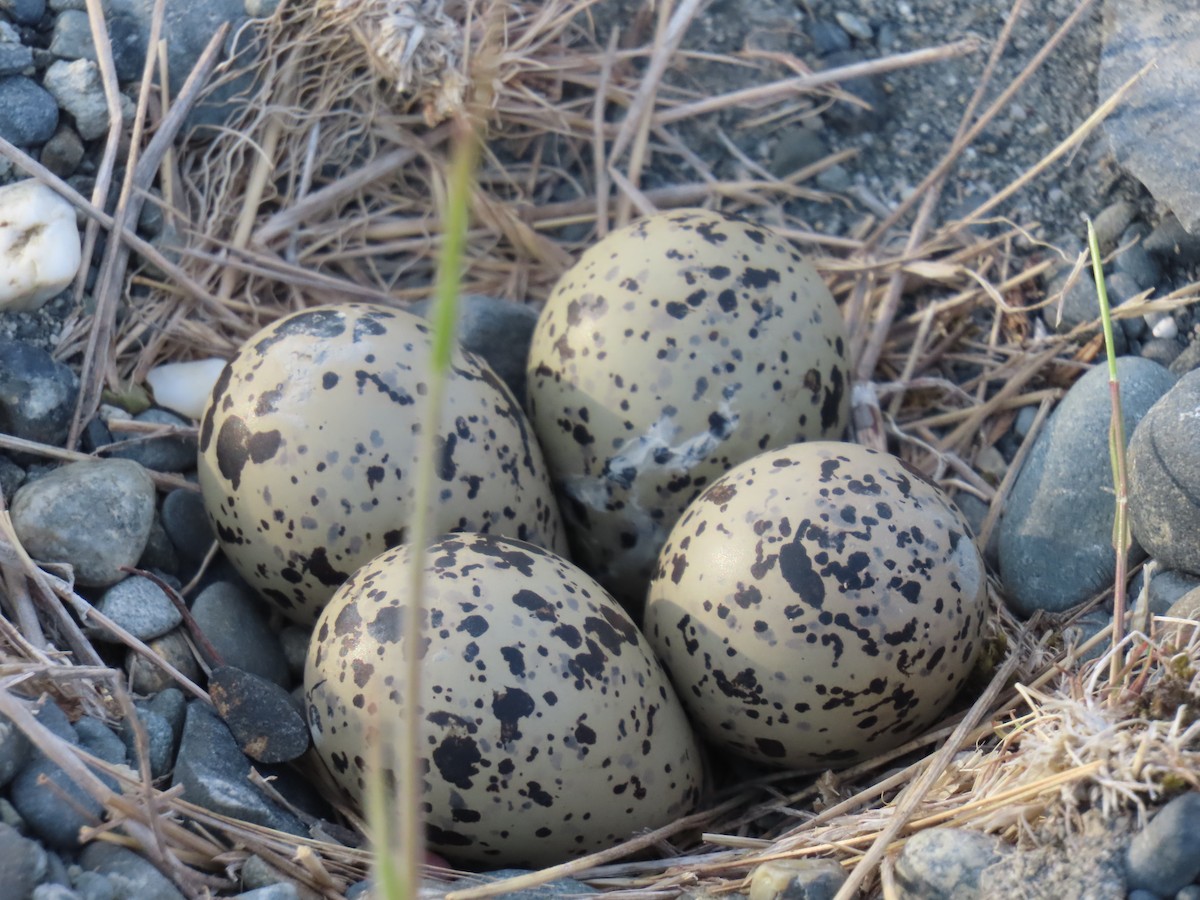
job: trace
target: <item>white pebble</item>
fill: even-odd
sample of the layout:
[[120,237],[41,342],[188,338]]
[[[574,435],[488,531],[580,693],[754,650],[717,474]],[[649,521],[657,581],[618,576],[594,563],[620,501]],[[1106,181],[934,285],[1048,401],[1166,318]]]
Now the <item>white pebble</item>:
[[1145,314],[1144,318],[1149,326],[1154,337],[1164,339],[1172,339],[1178,336],[1178,326],[1171,313],[1158,311]]
[[226,364],[224,359],[210,358],[196,361],[161,364],[147,372],[146,380],[157,404],[193,419],[201,418],[206,404],[216,382]]
[[74,207],[48,187],[31,178],[0,188],[0,309],[21,311],[38,309],[70,284],[79,268],[81,257],[81,245]]

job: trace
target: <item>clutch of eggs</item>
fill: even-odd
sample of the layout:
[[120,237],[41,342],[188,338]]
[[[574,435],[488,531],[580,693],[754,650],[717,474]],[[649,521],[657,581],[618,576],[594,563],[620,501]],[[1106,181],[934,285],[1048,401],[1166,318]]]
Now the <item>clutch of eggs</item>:
[[[415,469],[432,346],[428,325],[409,313],[367,303],[310,308],[282,318],[249,339],[218,377],[202,419],[198,473],[205,506],[225,554],[249,584],[292,619],[310,625],[336,589],[353,571],[382,551],[402,542],[413,507]],[[487,363],[455,347],[437,443],[435,531],[473,530],[505,534],[565,552],[565,537],[540,449],[517,402]]]
[[773,766],[812,770],[841,767],[899,745],[936,722],[972,668],[980,648],[987,608],[986,581],[981,557],[961,515],[937,486],[896,457],[853,444],[820,441],[793,445],[749,459],[712,484],[677,522],[661,552],[648,595],[644,627],[699,729],[715,743],[742,756]]
[[834,300],[815,270],[782,237],[744,219],[701,209],[682,209],[650,216],[612,233],[588,249],[557,284],[539,316],[528,359],[528,407],[561,500],[575,560],[631,609],[640,609],[658,551],[676,519],[710,482],[738,463],[762,451],[805,440],[842,438],[849,417],[848,365],[843,324]]
[[489,534],[463,533],[443,535],[422,556],[409,545],[383,554],[360,569],[335,594],[318,621],[307,659],[305,685],[313,743],[332,775],[352,800],[362,803],[367,745],[380,737],[380,719],[398,723],[408,698],[403,640],[411,565],[423,564],[425,589],[421,667],[421,714],[424,732],[419,748],[428,839],[431,848],[454,861],[491,866],[544,866],[619,843],[640,829],[660,827],[694,810],[702,780],[702,758],[685,712],[647,642],[620,606],[590,577],[559,556],[524,542]]

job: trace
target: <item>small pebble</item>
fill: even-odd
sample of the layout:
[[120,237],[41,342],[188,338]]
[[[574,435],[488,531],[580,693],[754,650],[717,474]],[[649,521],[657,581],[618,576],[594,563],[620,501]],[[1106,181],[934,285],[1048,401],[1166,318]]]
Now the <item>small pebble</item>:
[[296,888],[300,900],[322,900],[319,894],[302,885],[294,885],[277,869],[269,864],[258,855],[251,855],[245,861],[239,871],[241,885],[245,891],[250,891],[278,884],[286,883]]
[[1098,243],[1102,253],[1106,254],[1115,248],[1120,236],[1129,226],[1137,214],[1137,208],[1135,204],[1126,200],[1119,200],[1102,209],[1094,218],[1093,225]]
[[1193,235],[1184,228],[1173,213],[1168,213],[1145,239],[1144,245],[1148,251],[1162,258],[1175,261],[1184,265],[1192,265],[1200,260],[1200,235]]
[[1174,374],[1181,376],[1195,369],[1200,367],[1200,339],[1193,337],[1177,356],[1172,360],[1168,368]]
[[[1079,647],[1103,630],[1112,628],[1113,615],[1102,609],[1095,609],[1084,614],[1063,631],[1064,642]],[[1108,651],[1111,646],[1111,639],[1099,641],[1089,649],[1077,655],[1077,659],[1083,663],[1097,658]]]
[[1200,794],[1192,790],[1177,797],[1165,805],[1130,842],[1126,854],[1126,878],[1129,889],[1149,891],[1161,896],[1170,896],[1195,880],[1200,874]]
[[1154,361],[1165,367],[1170,366],[1180,355],[1183,349],[1178,340],[1173,338],[1169,339],[1152,338],[1142,345],[1141,354],[1142,358]]
[[154,571],[161,575],[169,574],[174,575],[179,574],[179,559],[175,548],[164,528],[161,521],[160,515],[156,514],[153,520],[147,543],[139,559],[137,567],[141,569]]
[[[25,342],[0,340],[0,428],[3,432],[23,439],[56,446],[62,444],[67,437],[79,390],[78,378],[70,367],[57,361],[46,351]],[[0,204],[4,189],[0,188]]]
[[[889,115],[889,97],[883,87],[883,81],[879,76],[872,75],[842,80],[840,84],[843,90],[853,94],[866,103],[868,108],[841,102],[833,104],[824,116],[825,120],[845,133],[854,134],[877,129]],[[827,70],[864,62],[864,55],[854,49],[830,54],[821,59],[821,69]]]
[[195,600],[191,610],[196,623],[221,656],[221,663],[239,668],[286,687],[291,686],[288,666],[276,632],[268,623],[262,602],[246,587],[228,582],[217,582],[204,589]]
[[8,14],[15,22],[25,25],[37,25],[46,11],[46,0],[0,0],[0,10]]
[[1113,266],[1117,273],[1122,273],[1131,277],[1142,290],[1157,287],[1161,277],[1161,270],[1157,260],[1146,250],[1143,241],[1149,229],[1135,225],[1127,229],[1120,239],[1120,244],[1127,247],[1114,259]]
[[42,144],[53,136],[59,121],[58,105],[51,94],[30,78],[20,75],[0,77],[0,136],[19,146],[32,146]]
[[86,870],[106,876],[119,897],[141,900],[184,900],[184,896],[155,866],[129,849],[104,841],[95,841],[85,846],[79,855],[79,865]]
[[[576,895],[599,893],[596,889],[570,878],[563,878],[532,888],[505,892],[503,896],[517,900],[551,900],[551,898],[564,898]],[[529,874],[529,870],[519,869],[504,869],[480,874],[480,878],[486,883]]]
[[839,25],[824,20],[815,20],[808,26],[808,34],[813,43],[813,48],[818,56],[825,56],[833,53],[850,49],[851,41],[849,34]]
[[32,746],[23,732],[7,718],[0,716],[0,789],[8,784],[22,767],[27,763],[31,756]]
[[54,174],[65,179],[75,174],[83,160],[85,150],[81,139],[75,130],[65,125],[61,125],[41,149],[40,162]]
[[1145,314],[1144,318],[1154,338],[1168,340],[1176,338],[1179,332],[1177,324],[1174,318],[1169,312],[1161,311],[1153,311]]
[[825,859],[797,859],[793,860],[780,860],[759,864],[751,874],[749,900],[832,900],[847,878],[845,870],[836,861]]
[[306,721],[289,693],[278,684],[232,666],[219,666],[210,673],[208,689],[215,708],[225,722],[243,752],[256,761],[267,763],[287,762],[299,758],[309,747],[309,733]]
[[210,358],[200,360],[161,364],[148,371],[145,379],[157,404],[194,420],[200,419],[217,380],[226,365],[226,360],[218,358]]
[[[43,85],[57,101],[61,110],[69,114],[74,122],[75,128],[83,139],[90,141],[104,136],[109,131],[109,112],[98,64],[88,59],[76,59],[71,61],[58,60],[46,70],[43,80]],[[123,119],[127,115],[132,119],[133,109],[132,102],[121,94]]]
[[215,539],[214,533],[203,504],[202,496],[197,492],[182,487],[168,493],[163,502],[161,514],[162,525],[176,550],[187,563],[197,565],[203,560]]
[[[81,240],[73,206],[47,186],[30,178],[0,187],[0,206],[5,212],[0,229],[0,309],[23,311],[37,309],[66,288],[74,278],[81,263]],[[0,108],[0,135],[4,135],[2,106]],[[52,128],[43,140],[52,136]],[[0,79],[1,86],[10,79]]]
[[300,900],[300,896],[294,884],[282,882],[235,895],[236,900]]
[[778,177],[784,177],[824,158],[828,152],[824,139],[818,130],[806,127],[793,127],[784,131],[779,137],[773,149],[769,170]]
[[[1159,566],[1155,568],[1150,583],[1147,601],[1151,615],[1165,615],[1177,601],[1196,588],[1200,586],[1200,577]],[[1131,583],[1129,589],[1130,602],[1137,602],[1142,589],[1144,577],[1147,567],[1143,567],[1137,574]]]
[[298,680],[302,679],[308,649],[311,638],[312,629],[296,624],[289,624],[283,628],[280,634],[280,640],[290,671],[294,678]]
[[[122,439],[107,455],[111,458],[121,458],[134,460],[150,470],[162,472],[183,472],[195,469],[197,457],[197,437],[191,433],[170,433],[157,436],[144,435],[140,432],[122,433],[117,431]],[[190,423],[165,410],[152,408],[133,416],[133,422],[175,428],[187,429]]]
[[[194,682],[201,678],[201,669],[182,630],[176,629],[146,643],[149,649],[159,658],[175,667],[182,674]],[[174,678],[158,667],[152,664],[135,651],[130,650],[126,658],[126,669],[129,675],[131,688],[135,693],[146,695],[157,693],[175,684]]]
[[141,556],[148,539],[155,508],[155,487],[143,468],[136,463],[124,460],[99,460],[67,463],[37,480],[25,484],[13,498],[11,512],[15,529],[26,550],[36,559],[48,562],[62,562],[72,564],[78,585],[106,588],[127,576],[122,567],[132,567]]
[[984,870],[1001,860],[1001,844],[995,837],[966,829],[938,827],[919,832],[909,838],[896,861],[895,872],[900,897],[906,900],[972,900],[980,896],[981,876]]
[[50,882],[38,885],[29,896],[31,900],[85,900],[78,893],[62,884]]
[[862,17],[847,11],[837,11],[834,17],[840,27],[852,37],[862,41],[869,41],[873,39],[874,33],[869,23]]
[[307,830],[301,821],[269,799],[249,781],[251,763],[240,750],[228,727],[199,701],[193,701],[189,706],[172,782],[172,786],[183,785],[184,799],[217,813],[294,834],[307,836]]
[[82,716],[73,724],[81,746],[91,754],[109,763],[124,765],[128,763],[125,745],[119,736],[103,722],[91,716]]
[[22,74],[33,67],[33,53],[30,48],[16,42],[0,42],[0,76]]
[[[110,12],[107,20],[112,58],[118,80],[123,82],[135,80],[139,77],[144,64],[146,39],[150,29],[142,30],[136,21],[125,15],[114,14]],[[56,17],[50,44],[50,52],[61,59],[72,60],[98,61],[87,13],[80,10],[65,10]],[[174,7],[168,21],[174,20],[181,7]]]
[[36,886],[46,878],[48,866],[47,853],[41,845],[24,837],[10,825],[0,823],[0,883],[5,897],[18,898],[30,897]]
[[0,490],[5,498],[12,498],[25,480],[25,471],[8,457],[0,454]]
[[[142,704],[137,706],[137,720],[146,739],[147,759],[152,777],[156,779],[169,773],[173,763],[175,747],[175,737],[171,724],[161,715],[146,705]],[[135,768],[138,763],[137,732],[128,721],[122,724],[121,738],[124,743],[127,756]]]
[[[141,640],[146,641],[162,636],[182,623],[182,615],[170,598],[156,583],[142,576],[130,576],[107,589],[96,606],[98,610]],[[101,640],[118,641],[116,637],[101,627],[96,627],[93,634]]]
[[178,743],[181,736],[186,716],[187,702],[186,698],[180,689],[173,686],[159,692],[145,704],[146,708],[163,717],[172,728],[174,742]]
[[1129,493],[1128,508],[1133,533],[1137,541],[1165,567],[1200,575],[1200,548],[1194,539],[1200,528],[1200,459],[1196,452],[1200,437],[1200,420],[1195,412],[1200,406],[1200,370],[1185,374],[1147,413],[1131,437],[1128,451]]

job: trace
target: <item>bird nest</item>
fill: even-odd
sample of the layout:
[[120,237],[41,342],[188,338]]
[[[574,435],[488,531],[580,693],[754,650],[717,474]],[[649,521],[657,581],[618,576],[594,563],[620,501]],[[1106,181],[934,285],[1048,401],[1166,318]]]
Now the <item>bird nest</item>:
[[[82,361],[83,394],[71,441],[103,397],[128,398],[157,363],[231,354],[248,336],[280,316],[317,303],[353,297],[397,306],[429,295],[440,253],[455,121],[469,114],[487,137],[471,201],[463,290],[537,304],[584,246],[639,214],[682,205],[720,208],[766,222],[809,254],[845,311],[856,382],[854,411],[857,440],[896,453],[953,494],[971,493],[990,508],[978,540],[987,543],[1015,473],[1048,411],[1102,347],[1093,324],[1059,336],[1035,333],[1032,313],[1062,300],[1037,290],[1056,253],[1027,228],[995,218],[985,238],[970,229],[1082,142],[1120,98],[1111,97],[1041,163],[958,221],[934,229],[931,214],[953,163],[1004,103],[983,108],[981,83],[942,162],[897,209],[884,209],[849,238],[815,233],[791,211],[794,198],[833,202],[811,180],[845,156],[837,153],[780,179],[740,156],[727,177],[687,150],[686,127],[717,127],[729,114],[796,122],[845,97],[838,80],[985,50],[971,41],[814,74],[798,60],[725,57],[683,49],[681,38],[701,4],[692,0],[646,8],[621,37],[597,24],[601,0],[321,0],[285,3],[268,19],[246,24],[237,44],[259,51],[220,63],[221,34],[170,100],[148,66],[132,140],[114,128],[97,180],[107,188],[120,146],[130,148],[118,207],[111,216],[10,146],[2,149],[17,166],[54,184],[89,218],[89,241],[110,234],[91,304],[66,322],[57,355]],[[826,857],[845,865],[854,887],[889,890],[894,853],[910,835],[934,825],[965,825],[1025,845],[1074,826],[1085,810],[1135,815],[1197,778],[1200,633],[1193,622],[1153,620],[1130,629],[1106,655],[1085,664],[1063,637],[1069,618],[1016,621],[994,591],[988,650],[959,706],[927,734],[877,758],[817,777],[784,772],[741,780],[694,815],[592,856],[496,885],[459,872],[452,897],[487,896],[568,874],[623,896],[671,896],[686,889],[739,890],[754,867],[768,860]],[[297,882],[329,898],[369,873],[370,854],[352,839],[361,822],[317,823],[307,840],[215,815],[152,783],[149,773],[106,765],[53,737],[13,697],[48,693],[68,710],[133,721],[123,674],[104,665],[75,618],[95,614],[60,571],[36,565],[21,548],[6,512],[0,515],[0,558],[7,601],[0,622],[4,712],[109,811],[88,836],[136,847],[192,895],[232,889],[241,863],[255,853]],[[755,68],[757,85],[714,95],[700,93],[675,74],[698,62]],[[1034,424],[1001,480],[979,464],[1024,406],[1038,411]],[[234,94],[235,113],[223,127],[181,136],[189,109],[215,90]],[[132,227],[146,202],[159,203],[170,240],[150,246]],[[648,178],[661,156],[686,159],[694,180]],[[1121,308],[1128,317],[1192,301],[1182,293]],[[78,458],[74,450],[21,443],[20,449],[52,459]],[[114,86],[110,54],[101,46],[101,70]],[[989,49],[994,60],[1006,45],[1003,32]]]

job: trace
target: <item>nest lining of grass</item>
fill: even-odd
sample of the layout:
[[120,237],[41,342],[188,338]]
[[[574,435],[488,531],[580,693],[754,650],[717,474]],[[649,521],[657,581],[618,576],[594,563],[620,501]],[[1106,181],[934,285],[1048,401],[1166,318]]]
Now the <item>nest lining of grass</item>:
[[[202,141],[176,141],[185,114],[211,86],[235,79],[245,59],[218,64],[219,34],[173,102],[159,86],[154,53],[144,74],[132,140],[114,124],[98,176],[97,197],[114,181],[119,153],[127,153],[120,202],[111,217],[8,144],[0,153],[70,197],[89,220],[88,240],[110,234],[91,304],[66,323],[57,355],[82,360],[83,392],[68,448],[0,438],[3,447],[57,459],[79,458],[74,441],[103,396],[126,398],[155,363],[232,353],[246,337],[280,316],[317,303],[355,298],[398,305],[430,294],[439,253],[453,120],[470,108],[484,122],[487,140],[474,198],[463,289],[537,303],[586,244],[641,213],[682,205],[709,205],[764,221],[808,251],[838,298],[847,319],[857,379],[853,418],[859,442],[894,451],[953,493],[969,492],[991,506],[979,540],[987,542],[1019,465],[1054,402],[1102,349],[1095,325],[1049,336],[1032,330],[1030,312],[1062,302],[1036,289],[1057,251],[1039,243],[1035,224],[993,220],[989,238],[968,229],[1082,143],[1124,93],[1109,98],[1043,161],[960,222],[932,229],[938,193],[959,154],[1087,11],[1086,1],[987,107],[986,85],[1008,35],[927,49],[819,74],[792,57],[718,56],[679,48],[699,1],[661,3],[630,40],[599,40],[594,19],[599,0],[482,0],[462,4],[392,0],[284,2],[272,18],[254,25],[263,60],[234,120]],[[738,890],[754,866],[766,860],[820,856],[838,860],[852,873],[849,886],[895,892],[890,861],[906,837],[925,827],[961,824],[1033,846],[1048,822],[1069,830],[1081,810],[1140,815],[1174,789],[1197,786],[1200,632],[1195,622],[1153,620],[1099,660],[1081,664],[1060,637],[1068,618],[1015,621],[993,589],[988,658],[962,708],[920,740],[841,772],[814,778],[781,773],[745,781],[697,814],[599,854],[528,876],[526,884],[574,874],[621,896],[670,897],[685,889]],[[363,827],[348,809],[344,824],[314,823],[309,841],[214,815],[153,784],[148,773],[106,765],[49,734],[16,698],[48,695],[69,711],[136,723],[123,673],[105,665],[76,620],[98,623],[155,666],[167,665],[142,643],[107,621],[74,590],[69,571],[30,560],[1,509],[0,710],[108,810],[89,836],[138,848],[191,896],[234,888],[241,863],[253,853],[320,896],[334,897],[368,871],[369,855],[342,826]],[[802,120],[832,102],[854,102],[836,86],[840,78],[936,61],[968,52],[988,52],[990,61],[944,161],[899,210],[879,206],[849,238],[817,234],[787,211],[789,198],[845,202],[808,186],[813,176],[849,155],[837,153],[784,179],[771,176],[720,133],[739,165],[736,178],[721,178],[680,139],[680,126],[697,121],[719,131],[722,112],[746,108],[749,123]],[[717,97],[701,95],[679,74],[696,63],[756,68],[757,86]],[[980,462],[1025,405],[1039,412],[1015,460],[1000,479]],[[160,250],[139,241],[131,227],[143,202],[158,202],[176,243]],[[652,189],[640,187],[655,158],[669,159],[692,180]],[[1122,306],[1121,317],[1194,302],[1192,288]],[[476,886],[477,876],[463,876],[455,897],[500,895],[519,883]],[[117,80],[102,40],[100,62],[113,109]],[[207,700],[203,689],[170,671],[187,695]],[[98,2],[88,1],[93,25],[104,31]],[[95,776],[116,776],[117,792]],[[159,486],[187,484],[166,474]]]

